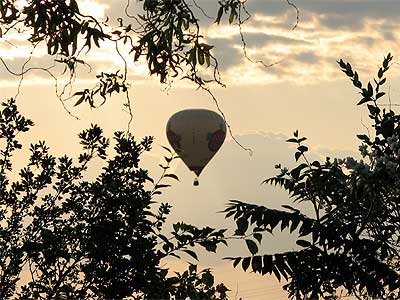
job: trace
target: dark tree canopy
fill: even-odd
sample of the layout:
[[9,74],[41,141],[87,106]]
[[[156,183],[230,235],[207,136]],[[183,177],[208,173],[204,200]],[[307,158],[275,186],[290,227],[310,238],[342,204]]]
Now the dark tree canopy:
[[[265,183],[280,186],[288,192],[295,203],[302,202],[310,203],[314,209],[315,215],[310,217],[291,205],[283,205],[284,210],[276,210],[235,200],[230,202],[225,215],[236,220],[237,229],[235,234],[245,240],[251,256],[232,258],[235,268],[239,263],[245,271],[249,269],[260,274],[272,273],[279,279],[284,278],[289,282],[284,286],[292,299],[336,299],[343,295],[352,295],[360,299],[400,299],[400,176],[400,116],[393,111],[392,107],[382,108],[379,101],[385,94],[381,89],[386,81],[384,74],[389,68],[393,56],[389,54],[385,59],[373,83],[369,82],[366,86],[360,82],[358,73],[352,69],[351,65],[342,60],[338,62],[342,70],[359,90],[362,97],[358,104],[367,107],[373,131],[357,136],[361,140],[360,153],[365,160],[357,160],[351,157],[343,159],[331,159],[327,157],[325,161],[308,161],[306,154],[308,147],[304,145],[305,137],[300,137],[298,131],[287,141],[298,145],[294,160],[302,162],[291,170],[277,165],[281,172],[277,176],[267,179]],[[264,255],[258,254],[257,242],[261,243],[264,232],[272,233],[277,230],[287,230],[298,237],[296,242],[300,250]]]
[[[174,224],[172,232],[166,237],[164,225],[171,208],[167,203],[158,204],[154,199],[167,185],[163,181],[177,179],[176,175],[167,173],[172,156],[166,158],[165,172],[160,181],[154,183],[147,171],[140,167],[140,156],[151,148],[152,138],[147,137],[138,143],[132,135],[119,132],[114,135],[115,155],[109,158],[107,151],[110,141],[103,136],[100,128],[95,125],[79,134],[82,152],[77,159],[66,156],[57,158],[52,156],[49,149],[43,141],[31,145],[29,162],[21,169],[17,180],[11,180],[13,172],[12,155],[23,147],[17,140],[17,135],[28,131],[34,123],[19,113],[14,99],[3,103],[0,112],[0,250],[0,299],[122,299],[128,297],[139,299],[180,299],[188,297],[192,299],[226,299],[227,288],[223,284],[215,285],[213,276],[209,270],[197,270],[196,265],[189,265],[186,272],[173,274],[162,263],[163,259],[185,253],[197,260],[197,255],[191,248],[197,244],[209,251],[215,252],[218,244],[223,243],[224,230],[216,230],[210,227],[200,228],[184,223]],[[104,166],[100,174],[92,181],[84,180],[91,161],[103,160]]]

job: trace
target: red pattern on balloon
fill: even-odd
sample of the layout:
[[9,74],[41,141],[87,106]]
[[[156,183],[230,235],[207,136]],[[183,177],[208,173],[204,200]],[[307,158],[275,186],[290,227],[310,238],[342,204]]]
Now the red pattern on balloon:
[[181,136],[177,134],[171,130],[168,130],[167,132],[167,136],[168,140],[173,148],[174,150],[178,152],[181,148]]
[[216,131],[210,135],[209,140],[208,147],[210,151],[216,152],[222,145],[224,141],[226,134],[226,132],[220,129]]

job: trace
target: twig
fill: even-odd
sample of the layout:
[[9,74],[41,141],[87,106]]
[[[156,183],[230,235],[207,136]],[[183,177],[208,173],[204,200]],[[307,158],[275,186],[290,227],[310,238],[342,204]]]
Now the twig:
[[300,13],[298,8],[294,3],[289,0],[286,0],[287,4],[293,7],[296,11],[296,22],[294,26],[293,25],[292,30],[295,30],[297,27],[299,23],[299,15]]
[[362,117],[361,118],[361,123],[363,127],[367,130],[368,136],[370,139],[370,136],[371,138],[369,129],[364,123]]
[[[145,27],[144,26],[139,20],[136,16],[129,13],[130,1],[131,0],[127,0],[127,2],[124,10],[127,17],[134,19],[138,24],[141,29],[145,30]],[[134,29],[136,30],[132,30],[136,33],[138,33],[137,31],[140,29]]]
[[204,16],[210,19],[214,19],[212,17],[207,14],[203,8],[199,5],[198,4],[195,0],[192,0],[196,8],[197,8],[201,11]]
[[229,134],[236,144],[244,150],[249,152],[249,155],[252,156],[253,154],[253,150],[250,148],[244,147],[233,135],[231,126],[228,122],[224,113],[221,109],[220,107],[217,99],[210,89],[207,86],[203,85],[198,86],[203,90],[209,94],[215,103],[217,109],[222,116],[226,125],[228,129]]
[[[128,109],[129,116],[130,116],[127,126],[127,132],[131,131],[130,130],[130,127],[133,120],[133,112],[132,108],[131,101],[129,94],[128,85],[125,93],[127,101],[126,105]],[[118,41],[116,41],[115,44],[116,51],[120,57],[123,61],[124,65],[124,72],[123,83],[125,84],[127,79],[128,71],[128,67],[127,62],[123,55],[121,53],[118,47]]]
[[[239,34],[241,39],[242,45],[243,54],[247,60],[253,63],[257,63],[262,65],[266,68],[268,68],[278,64],[282,62],[282,60],[277,61],[269,64],[267,64],[262,60],[255,60],[250,57],[247,52],[247,43],[244,36],[243,31],[243,25],[250,17],[251,16],[247,10],[244,5],[244,3],[241,4],[243,5],[239,8],[238,13],[238,22],[237,24],[239,28]],[[245,9],[244,10],[248,16],[245,20],[242,20],[241,11],[241,9]]]

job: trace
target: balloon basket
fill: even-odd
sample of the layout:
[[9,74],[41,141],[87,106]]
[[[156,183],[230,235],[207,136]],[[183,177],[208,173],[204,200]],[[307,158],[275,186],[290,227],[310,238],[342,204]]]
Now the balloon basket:
[[199,182],[198,178],[195,178],[194,183],[193,181],[193,186],[199,186]]

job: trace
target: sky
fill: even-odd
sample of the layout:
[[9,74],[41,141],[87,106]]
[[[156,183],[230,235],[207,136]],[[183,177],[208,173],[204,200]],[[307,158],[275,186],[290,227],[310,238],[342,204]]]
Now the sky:
[[[365,132],[364,125],[369,125],[365,108],[356,106],[360,96],[335,62],[340,59],[350,62],[359,73],[362,81],[372,80],[386,54],[391,51],[395,59],[388,76],[387,90],[392,103],[400,103],[400,69],[397,60],[400,37],[400,2],[395,0],[293,0],[299,10],[299,21],[295,29],[296,11],[283,0],[247,0],[247,7],[252,17],[243,27],[249,57],[269,63],[281,62],[269,68],[250,62],[245,58],[237,26],[230,26],[223,22],[219,25],[202,17],[202,31],[207,42],[215,45],[214,52],[220,63],[222,80],[227,87],[212,86],[212,88],[237,140],[255,153],[251,157],[228,136],[225,143],[200,176],[200,186],[192,187],[193,176],[182,162],[175,160],[172,168],[181,179],[156,200],[173,204],[173,210],[169,222],[184,221],[200,226],[210,225],[232,229],[232,223],[217,212],[223,209],[230,199],[237,199],[274,208],[290,203],[288,196],[277,188],[260,184],[263,180],[275,174],[274,164],[280,163],[285,166],[294,166],[294,149],[285,141],[297,128],[302,136],[308,137],[311,158],[357,156],[358,143],[356,134]],[[76,120],[69,115],[55,96],[54,83],[45,73],[31,72],[25,76],[17,100],[22,112],[35,121],[36,127],[21,139],[26,143],[46,139],[55,154],[79,155],[79,148],[77,134],[92,123],[98,123],[109,137],[115,130],[126,130],[129,116],[123,109],[124,98],[115,96],[98,109],[92,110],[85,106],[73,107],[74,101],[66,102],[67,108],[81,120]],[[164,154],[161,145],[168,145],[165,128],[168,118],[177,111],[188,108],[204,108],[216,110],[215,103],[207,94],[187,83],[177,80],[168,91],[154,78],[150,78],[144,65],[132,63],[132,58],[129,62],[129,76],[134,117],[131,130],[138,138],[148,135],[155,136],[154,150],[143,158],[143,166],[149,169],[155,179],[162,173],[158,166]],[[221,257],[247,254],[244,243],[236,243],[214,255],[201,252],[200,265],[214,269],[217,277],[232,289],[232,298],[281,300],[286,298],[275,278],[259,276],[232,269],[229,263],[222,261]],[[18,71],[30,52],[25,36],[15,35],[6,40],[0,38],[0,55],[12,70]],[[80,0],[81,10],[102,18],[108,15],[112,21],[123,14],[124,0]],[[115,71],[122,63],[113,53],[109,45],[105,44],[86,57],[94,70]],[[264,254],[296,248],[292,237],[286,234],[279,234],[273,237],[266,237],[261,250]],[[2,65],[0,70],[1,100],[17,95],[18,79],[9,74]],[[50,65],[45,49],[37,48],[29,66]],[[83,67],[79,72],[75,85],[77,89],[91,84],[89,71]],[[208,14],[215,16],[216,0],[198,0]],[[23,153],[16,157],[16,164],[23,167],[26,157]],[[93,176],[102,167],[94,164],[91,171]],[[170,260],[171,266],[179,268],[183,263]],[[381,103],[388,103],[390,98],[384,97]]]

